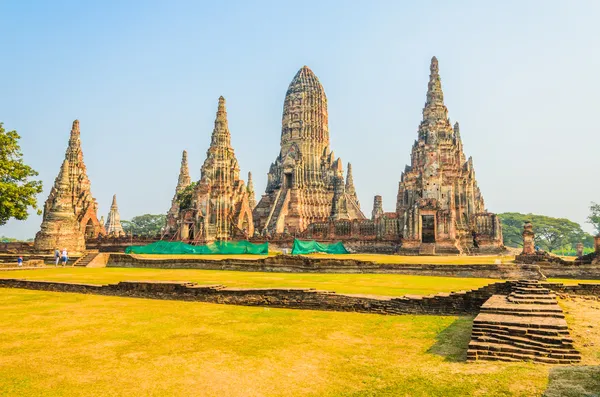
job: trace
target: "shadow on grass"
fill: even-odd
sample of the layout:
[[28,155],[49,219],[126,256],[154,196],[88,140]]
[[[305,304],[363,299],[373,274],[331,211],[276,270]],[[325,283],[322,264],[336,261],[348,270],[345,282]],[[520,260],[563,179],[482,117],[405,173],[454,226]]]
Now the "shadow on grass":
[[436,343],[427,350],[428,353],[445,357],[445,361],[452,362],[462,362],[466,361],[468,345],[470,340],[473,321],[473,317],[460,317],[436,336]]
[[548,387],[543,395],[545,397],[600,397],[600,366],[571,366],[567,367],[555,367],[550,370]]

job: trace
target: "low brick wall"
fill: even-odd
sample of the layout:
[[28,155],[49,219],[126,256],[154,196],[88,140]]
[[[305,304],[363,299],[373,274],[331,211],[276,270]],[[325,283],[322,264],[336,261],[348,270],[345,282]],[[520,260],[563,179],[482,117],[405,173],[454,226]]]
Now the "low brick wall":
[[564,264],[544,262],[536,264],[540,267],[541,272],[548,278],[566,278],[571,279],[600,280],[600,265],[594,265],[590,264],[586,265],[582,265],[571,262]]
[[124,281],[117,284],[97,285],[12,279],[0,279],[0,288],[15,288],[50,291],[158,299],[193,301],[222,304],[333,311],[371,313],[397,315],[406,314],[456,315],[477,313],[482,304],[494,294],[508,294],[510,290],[510,282],[499,282],[474,290],[423,296],[384,297],[338,294],[334,292],[320,291],[312,289],[275,288],[269,289],[247,289],[227,288],[220,285],[204,286],[186,282],[158,282]]
[[405,265],[401,264],[382,264],[368,261],[312,258],[300,256],[282,255],[254,260],[226,259],[222,260],[209,260],[200,258],[178,259],[144,259],[124,254],[111,254],[107,263],[107,267],[149,268],[190,269],[277,272],[312,273],[365,273],[398,274],[432,276],[485,278],[506,279],[540,279],[544,278],[537,265],[492,264],[480,265],[450,265],[428,264]]
[[45,265],[43,260],[25,260],[20,268],[18,265],[18,262],[0,262],[0,269],[12,269],[29,268],[33,268],[44,267]]
[[565,294],[579,296],[595,296],[600,297],[600,283],[591,283],[572,285],[567,285],[560,283],[542,283],[543,286],[556,292],[560,294]]

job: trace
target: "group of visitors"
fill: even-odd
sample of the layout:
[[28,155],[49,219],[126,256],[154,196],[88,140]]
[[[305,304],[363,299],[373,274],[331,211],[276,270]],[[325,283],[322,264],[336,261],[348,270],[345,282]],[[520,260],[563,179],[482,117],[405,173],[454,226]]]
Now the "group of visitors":
[[55,267],[58,266],[60,260],[62,260],[62,264],[63,268],[67,263],[68,259],[68,253],[66,248],[62,249],[62,254],[58,248],[56,248],[55,251]]

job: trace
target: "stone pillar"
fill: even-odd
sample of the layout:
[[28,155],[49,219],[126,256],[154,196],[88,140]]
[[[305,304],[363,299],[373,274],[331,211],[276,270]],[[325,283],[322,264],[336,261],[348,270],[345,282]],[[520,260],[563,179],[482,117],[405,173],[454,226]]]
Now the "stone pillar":
[[529,222],[524,223],[524,229],[522,234],[523,238],[523,250],[521,255],[531,255],[535,254],[535,246],[534,239],[535,235],[533,231],[533,225]]
[[594,240],[595,252],[599,254],[600,254],[600,234],[596,236],[595,235]]
[[576,246],[576,254],[578,258],[581,258],[583,255],[584,246],[583,243],[579,242]]

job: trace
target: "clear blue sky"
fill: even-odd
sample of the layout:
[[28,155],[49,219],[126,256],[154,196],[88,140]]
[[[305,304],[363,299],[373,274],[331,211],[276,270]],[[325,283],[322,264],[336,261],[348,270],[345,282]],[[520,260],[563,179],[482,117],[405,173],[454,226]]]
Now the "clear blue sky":
[[[264,190],[269,164],[278,156],[282,105],[288,84],[301,66],[307,64],[321,80],[329,100],[331,147],[345,162],[352,162],[355,182],[364,213],[370,214],[373,194],[382,194],[385,210],[394,210],[399,177],[409,159],[425,99],[431,55],[438,56],[445,98],[452,122],[459,121],[466,154],[473,157],[477,178],[490,212],[531,212],[570,219],[584,224],[590,201],[600,201],[598,144],[599,140],[600,67],[599,1],[360,1],[104,1],[100,2],[4,0],[0,2],[0,121],[21,134],[25,161],[39,171],[45,189],[38,202],[43,203],[62,162],[72,121],[80,118],[85,160],[101,216],[108,213],[112,195],[117,194],[122,219],[145,213],[166,213],[175,189],[182,149],[188,149],[192,178],[198,179],[210,138],[219,95],[226,96],[233,143],[243,174],[252,170],[258,199]],[[38,230],[41,218],[33,214],[26,222],[11,221],[0,229],[0,235],[29,238]]]

